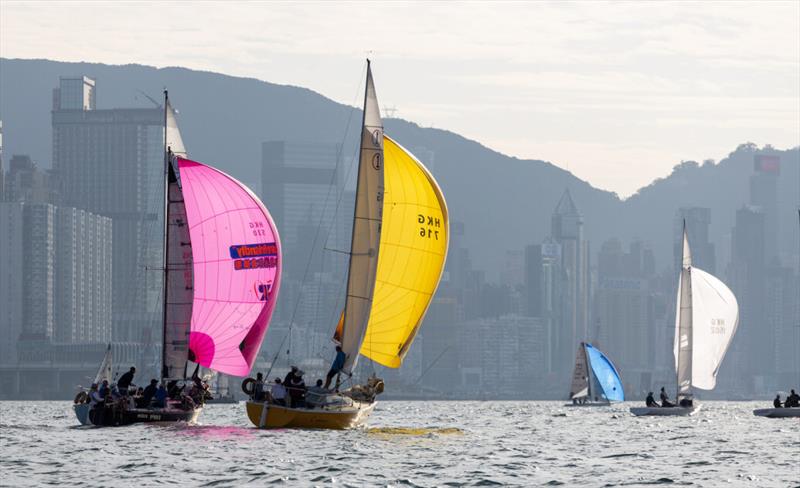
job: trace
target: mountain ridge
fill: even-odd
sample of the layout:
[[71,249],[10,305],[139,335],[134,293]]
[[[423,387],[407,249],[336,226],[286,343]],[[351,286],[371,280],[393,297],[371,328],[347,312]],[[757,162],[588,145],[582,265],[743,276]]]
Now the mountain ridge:
[[[730,246],[728,237],[736,209],[747,202],[747,182],[752,170],[752,158],[757,149],[745,143],[714,165],[680,162],[671,171],[623,200],[614,192],[597,188],[549,161],[512,157],[449,130],[423,127],[411,121],[391,118],[384,121],[387,132],[413,152],[420,149],[432,151],[431,169],[444,190],[453,219],[465,222],[464,244],[470,249],[476,268],[487,270],[493,280],[503,267],[506,250],[521,250],[525,245],[540,242],[550,233],[550,217],[562,193],[568,188],[584,218],[586,236],[591,242],[593,256],[605,240],[614,237],[626,242],[638,237],[652,244],[659,268],[672,264],[673,217],[680,206],[706,206],[712,209],[711,239],[719,249]],[[310,141],[343,143],[345,161],[352,161],[357,146],[356,135],[361,109],[336,102],[308,88],[179,67],[156,68],[138,64],[114,65],[0,58],[0,116],[4,123],[5,154],[25,153],[49,168],[51,137],[50,121],[51,91],[58,85],[58,76],[87,75],[97,79],[97,108],[153,106],[137,93],[160,94],[164,86],[168,86],[172,103],[178,108],[182,134],[192,157],[213,164],[257,189],[261,187],[261,143],[270,140]],[[781,155],[783,163],[780,192],[782,213],[787,213],[799,201],[798,148],[780,151],[770,148],[765,151]],[[732,191],[717,191],[721,181]],[[269,195],[261,195],[269,206]]]

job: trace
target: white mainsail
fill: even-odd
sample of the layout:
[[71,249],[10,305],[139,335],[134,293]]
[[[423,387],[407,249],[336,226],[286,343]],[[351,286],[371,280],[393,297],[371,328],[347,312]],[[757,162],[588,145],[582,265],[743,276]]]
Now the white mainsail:
[[678,397],[691,395],[692,387],[708,390],[715,388],[717,373],[738,325],[738,304],[734,295],[728,287],[714,276],[698,268],[692,266],[687,234],[684,228],[683,243],[683,260],[679,285],[674,346],[678,387]]
[[368,323],[375,286],[382,214],[384,181],[383,148],[383,128],[370,67],[368,60],[356,197],[346,298],[341,339],[342,349],[346,356],[344,371],[349,372],[355,367]]
[[572,384],[570,388],[571,394],[570,399],[581,398],[589,396],[589,373],[588,364],[585,351],[584,344],[581,342],[576,355],[575,366],[573,372]]
[[192,312],[193,288],[192,250],[183,195],[172,160],[174,154],[186,155],[186,150],[180,134],[174,112],[165,93],[165,145],[168,150],[166,168],[166,197],[165,282],[163,338],[163,362],[162,377],[168,379],[183,379],[189,354],[189,335]]

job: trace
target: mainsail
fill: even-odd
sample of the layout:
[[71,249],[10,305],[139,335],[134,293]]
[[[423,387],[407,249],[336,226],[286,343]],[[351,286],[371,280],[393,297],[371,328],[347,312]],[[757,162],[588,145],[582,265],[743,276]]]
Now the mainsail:
[[193,276],[191,325],[189,337],[189,359],[205,367],[236,376],[245,376],[249,373],[268,326],[276,301],[280,278],[281,255],[279,237],[271,216],[260,200],[242,183],[220,171],[200,163],[186,159],[176,158],[182,192],[185,201],[186,221],[190,239],[182,245],[191,247]]
[[344,370],[350,373],[355,366],[367,327],[375,288],[375,280],[378,263],[384,183],[383,128],[370,67],[368,61],[356,195],[345,307],[341,330],[337,328],[336,338],[341,342],[342,349],[346,356]]
[[165,136],[166,160],[165,173],[167,190],[165,196],[165,255],[164,278],[165,282],[164,297],[162,361],[162,377],[168,379],[182,379],[189,355],[188,347],[190,322],[192,314],[192,293],[193,285],[192,262],[192,248],[186,221],[186,213],[183,194],[179,183],[173,155],[178,154],[185,156],[186,150],[181,137],[174,111],[165,92]]
[[571,394],[569,398],[573,399],[582,398],[589,396],[589,388],[590,382],[588,364],[584,344],[581,343],[576,354],[575,367],[574,366],[572,381],[570,389]]
[[611,362],[601,351],[590,344],[585,344],[585,349],[587,358],[596,381],[602,391],[602,396],[609,401],[624,401],[624,395],[623,386],[619,375],[616,369]]
[[679,396],[690,396],[692,387],[708,390],[715,388],[717,372],[738,325],[738,304],[734,295],[728,287],[713,275],[691,265],[691,257],[687,235],[684,228],[683,245],[683,261],[678,291],[678,303],[674,346]]
[[422,163],[388,136],[384,140],[385,167],[384,180],[385,187],[379,257],[372,308],[366,333],[360,353],[387,367],[399,367],[421,324],[439,283],[445,264],[449,238],[449,221],[446,203],[438,184]]

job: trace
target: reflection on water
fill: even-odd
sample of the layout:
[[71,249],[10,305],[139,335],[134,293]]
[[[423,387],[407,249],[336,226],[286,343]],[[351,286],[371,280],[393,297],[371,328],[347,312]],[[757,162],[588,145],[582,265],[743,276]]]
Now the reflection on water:
[[379,402],[366,428],[348,431],[298,430],[259,430],[251,427],[242,404],[206,406],[198,425],[138,425],[114,428],[78,428],[69,402],[0,402],[0,486],[78,485],[94,479],[97,486],[228,486],[281,484],[291,486],[324,485],[351,486],[375,485],[392,486],[494,485],[513,486],[639,486],[667,484],[701,486],[797,486],[800,445],[797,435],[800,424],[796,419],[765,419],[751,415],[756,403],[707,402],[696,417],[632,417],[627,410],[630,404],[598,408],[568,408],[557,402]]

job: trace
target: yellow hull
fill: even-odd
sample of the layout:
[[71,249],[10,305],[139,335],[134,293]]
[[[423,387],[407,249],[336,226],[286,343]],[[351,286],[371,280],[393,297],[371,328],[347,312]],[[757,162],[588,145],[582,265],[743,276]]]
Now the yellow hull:
[[375,402],[369,403],[354,402],[352,406],[331,407],[323,409],[296,409],[258,402],[246,401],[246,407],[248,416],[253,425],[260,428],[304,428],[335,429],[339,430],[355,428],[365,423],[375,406]]

